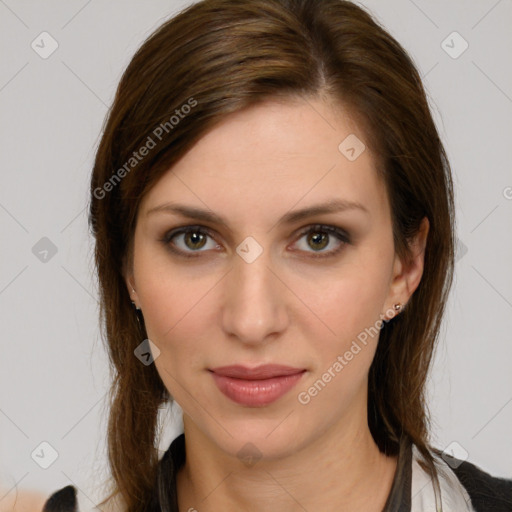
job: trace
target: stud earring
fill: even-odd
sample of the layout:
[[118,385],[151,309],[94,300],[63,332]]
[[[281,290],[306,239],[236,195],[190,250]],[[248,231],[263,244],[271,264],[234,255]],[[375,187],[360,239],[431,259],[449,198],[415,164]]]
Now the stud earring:
[[394,304],[394,310],[398,312],[403,308],[401,307],[403,307],[401,303],[398,303]]

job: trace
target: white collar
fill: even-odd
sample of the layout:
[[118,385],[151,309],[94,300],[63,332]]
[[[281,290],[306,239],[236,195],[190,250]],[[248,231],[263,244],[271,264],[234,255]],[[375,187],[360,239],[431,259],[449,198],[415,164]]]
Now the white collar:
[[449,465],[440,457],[437,454],[433,453],[434,458],[438,472],[439,484],[439,488],[435,485],[430,476],[418,463],[424,458],[414,444],[412,450],[413,459],[412,464],[411,505],[411,512],[475,512],[468,494]]

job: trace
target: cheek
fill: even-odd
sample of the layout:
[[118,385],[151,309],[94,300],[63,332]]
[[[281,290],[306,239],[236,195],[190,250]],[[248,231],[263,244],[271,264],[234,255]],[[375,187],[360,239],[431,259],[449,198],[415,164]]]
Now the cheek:
[[144,288],[144,295],[141,300],[147,333],[149,338],[157,344],[162,351],[174,351],[178,353],[188,350],[193,351],[194,340],[199,340],[201,331],[204,333],[207,312],[205,308],[207,301],[205,295],[208,288],[197,283],[191,283],[190,279],[185,282],[178,279],[173,279],[171,284],[162,279],[152,283],[148,281]]
[[189,399],[188,393],[183,390],[191,388],[190,377],[205,369],[206,364],[205,357],[208,353],[207,336],[208,326],[212,323],[207,321],[205,308],[206,302],[201,300],[201,294],[191,292],[185,283],[173,280],[173,287],[162,286],[162,281],[149,292],[151,306],[147,307],[144,315],[148,337],[157,345],[160,351],[160,356],[155,361],[155,365],[164,384],[174,398],[181,404],[186,404]]
[[166,386],[173,392],[176,384],[173,378],[181,382],[180,375],[189,374],[191,370],[203,370],[207,363],[208,347],[212,343],[207,340],[213,324],[212,316],[216,302],[212,299],[219,277],[202,273],[172,267],[167,263],[159,264],[157,259],[152,262],[150,257],[145,258],[141,251],[139,262],[138,288],[148,338],[160,349],[160,357],[156,359],[155,364]]
[[319,311],[322,320],[330,329],[322,329],[326,336],[311,336],[309,350],[315,362],[310,376],[297,391],[296,400],[304,418],[301,428],[322,428],[318,422],[326,428],[340,417],[358,408],[366,408],[367,375],[375,354],[381,326],[380,315],[387,288],[386,283],[377,281],[379,274],[382,281],[382,273],[375,268],[376,272],[360,272],[353,268],[344,277],[324,288],[325,293],[316,295],[317,302],[315,311]]
[[170,256],[159,246],[155,245],[155,241],[141,236],[137,243],[136,235],[136,247],[134,255],[134,275],[137,286],[137,293],[141,304],[148,336],[159,345],[165,345],[167,338],[172,339],[175,332],[183,322],[190,322],[190,317],[197,314],[195,310],[205,292],[205,282],[194,272],[175,265],[170,264]]
[[360,403],[355,398],[366,389],[367,374],[372,363],[378,342],[382,322],[380,317],[389,287],[388,277],[389,273],[386,257],[359,259],[360,263],[348,264],[339,272],[337,278],[323,282],[323,294],[318,292],[319,288],[303,283],[303,288],[309,290],[309,296],[315,298],[314,310],[328,328],[321,331],[327,334],[321,336],[310,334],[311,345],[310,350],[317,356],[312,374],[300,391],[305,393],[299,403],[312,403],[307,408],[307,413],[322,409],[328,404],[338,404],[336,408],[350,407],[350,403]]
[[376,261],[367,261],[368,264],[346,265],[336,277],[317,284],[322,284],[324,286],[312,286],[311,283],[303,282],[302,286],[304,290],[309,290],[309,301],[314,304],[313,309],[328,327],[332,339],[340,340],[341,345],[347,344],[361,333],[375,325],[384,311],[384,305],[389,289],[388,270],[386,265]]

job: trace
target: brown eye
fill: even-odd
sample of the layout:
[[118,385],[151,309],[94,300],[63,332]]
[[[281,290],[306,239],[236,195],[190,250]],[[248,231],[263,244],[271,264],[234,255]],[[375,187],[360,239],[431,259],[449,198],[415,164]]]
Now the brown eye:
[[[205,234],[198,231],[190,231],[184,234],[184,240],[186,245],[191,249],[198,249],[202,248],[205,244],[206,238]],[[189,242],[190,240],[190,246],[188,242]]]
[[[208,252],[209,249],[216,249],[220,246],[215,243],[213,235],[205,228],[198,226],[185,226],[187,227],[178,228],[165,234],[161,241],[171,252],[180,256],[188,258],[194,257],[198,257],[204,252]],[[314,225],[301,233],[299,240],[305,239],[305,247],[299,247],[299,252],[305,253],[310,257],[326,257],[333,256],[342,250],[345,245],[350,243],[349,235],[343,230],[334,226]],[[335,248],[328,250],[323,250],[331,244],[337,241]],[[208,247],[208,238],[212,239],[212,245]]]
[[[195,226],[186,226],[188,227],[181,228],[168,232],[161,240],[172,252],[185,257],[195,257],[200,255],[199,253],[207,251],[200,250],[207,246],[208,238],[212,238],[211,234],[203,228]],[[212,248],[211,249],[218,247],[216,243],[212,243],[212,246],[206,249]]]
[[[299,248],[302,252],[309,253],[309,256],[314,257],[327,257],[336,255],[345,245],[350,243],[349,235],[344,231],[339,228],[332,226],[318,225],[314,225],[301,233],[299,240],[301,240],[304,236],[306,241],[305,248]],[[330,245],[333,238],[338,241],[337,248],[325,251],[323,249]]]
[[320,250],[326,247],[328,244],[329,235],[325,234],[326,233],[319,234],[319,232],[309,232],[307,238],[308,243],[312,243],[315,247],[313,247],[315,250],[318,249]]

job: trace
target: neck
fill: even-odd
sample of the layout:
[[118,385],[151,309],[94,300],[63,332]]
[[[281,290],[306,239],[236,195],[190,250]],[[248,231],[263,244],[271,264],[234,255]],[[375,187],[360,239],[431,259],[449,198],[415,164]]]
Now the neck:
[[237,458],[226,454],[196,427],[188,416],[184,415],[186,454],[186,463],[177,476],[178,503],[180,511],[196,510],[200,512],[246,510],[253,512],[276,510],[286,512],[321,510],[325,512],[348,510],[352,512],[381,512],[389,495],[396,468],[397,458],[386,456],[380,452],[369,431],[366,419],[346,429],[335,425],[306,446],[285,458],[261,459],[251,466],[245,465]]

